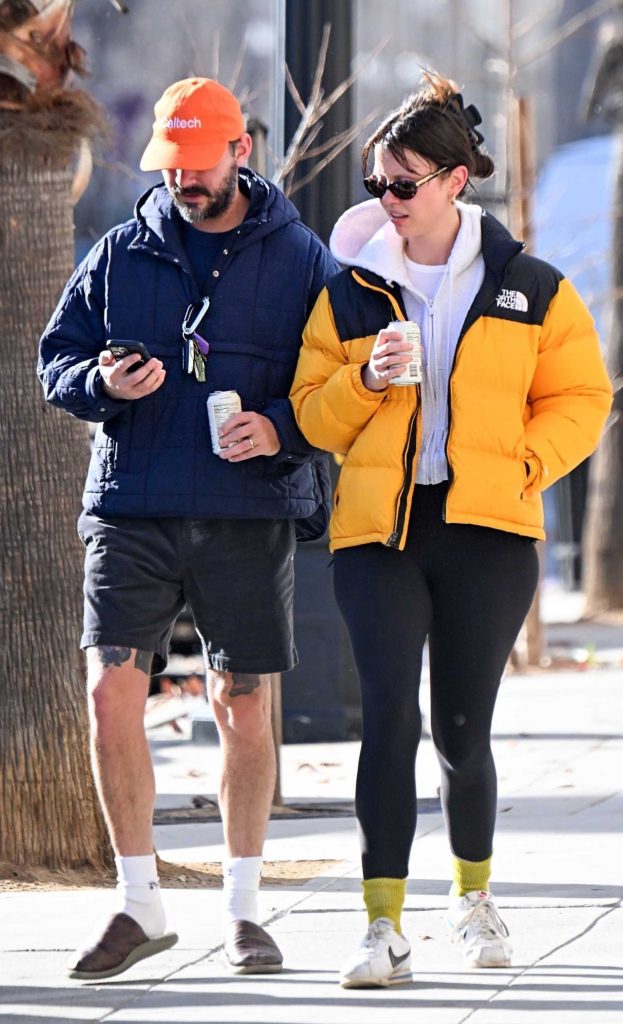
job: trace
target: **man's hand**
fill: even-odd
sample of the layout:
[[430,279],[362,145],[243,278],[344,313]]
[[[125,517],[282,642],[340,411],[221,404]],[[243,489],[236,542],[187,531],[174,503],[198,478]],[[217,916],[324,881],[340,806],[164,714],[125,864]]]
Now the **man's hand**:
[[259,456],[268,456],[275,455],[281,448],[281,444],[274,426],[269,418],[254,412],[241,412],[233,415],[225,422],[219,434],[219,444],[224,449],[219,458],[232,462],[244,461]]
[[141,360],[141,356],[137,353],[133,353],[117,361],[111,352],[105,350],[100,353],[98,360],[105,393],[114,399],[135,400],[155,392],[160,387],[164,381],[166,374],[161,361],[153,357],[143,366],[133,372],[127,372],[133,365]]
[[368,364],[363,367],[361,375],[363,383],[368,390],[379,392],[384,390],[388,387],[389,379],[398,376],[406,370],[412,353],[412,346],[404,339],[403,335],[389,329],[383,329],[378,334],[373,347]]

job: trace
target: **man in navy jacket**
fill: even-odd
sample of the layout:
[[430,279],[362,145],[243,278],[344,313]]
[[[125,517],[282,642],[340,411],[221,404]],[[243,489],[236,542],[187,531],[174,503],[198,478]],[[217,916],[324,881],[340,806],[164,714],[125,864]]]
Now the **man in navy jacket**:
[[[323,533],[328,495],[326,458],[307,444],[297,428],[288,399],[304,325],[319,292],[338,266],[280,191],[245,166],[252,146],[237,99],[217,81],[193,78],[171,85],[156,104],[153,135],[140,163],[143,170],[161,170],[164,181],[139,199],[133,218],[102,237],[74,273],[41,340],[38,373],[48,401],[97,426],[78,530],[85,546],[85,618],[81,646],[86,649],[93,771],[116,857],[119,904],[91,948],[80,951],[69,968],[72,978],[95,980],[116,976],[137,961],[172,946],[178,937],[166,929],[153,851],[154,780],[142,719],[152,669],[164,669],[173,622],[184,604],[189,604],[205,651],[208,691],[222,746],[220,801],[228,858],[224,865],[226,962],[235,973],[280,971],[282,957],[273,939],[259,926],[257,901],[262,851],[275,781],[269,674],[290,670],[297,661],[292,634],[293,557],[296,533]],[[242,408],[221,427],[218,455],[212,449],[206,403],[212,391],[237,391]]]

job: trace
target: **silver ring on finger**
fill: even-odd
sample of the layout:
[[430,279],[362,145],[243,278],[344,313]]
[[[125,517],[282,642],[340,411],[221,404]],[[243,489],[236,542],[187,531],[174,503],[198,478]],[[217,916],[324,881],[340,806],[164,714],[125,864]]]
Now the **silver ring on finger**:
[[249,442],[249,450],[251,450],[255,447],[254,443],[253,438],[249,436],[247,439]]

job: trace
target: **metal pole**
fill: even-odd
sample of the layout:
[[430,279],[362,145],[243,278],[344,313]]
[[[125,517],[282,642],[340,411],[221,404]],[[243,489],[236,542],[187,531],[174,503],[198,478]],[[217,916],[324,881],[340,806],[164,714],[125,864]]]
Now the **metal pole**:
[[[273,73],[274,82],[273,99],[272,132],[271,144],[266,150],[267,176],[273,178],[281,163],[284,155],[285,119],[285,49],[286,27],[286,0],[274,0],[275,40],[275,55]],[[282,706],[281,693],[281,675],[274,672],[271,676],[271,718],[276,761],[276,778],[273,796],[273,807],[281,807],[283,802],[281,787],[281,748],[283,740]]]
[[[514,111],[517,120],[518,162],[516,184],[515,207],[519,221],[519,237],[523,239],[529,250],[533,235],[533,195],[535,171],[534,162],[534,125],[533,106],[526,97],[518,97]],[[542,659],[544,646],[544,630],[541,618],[540,601],[540,581],[537,586],[533,601],[526,618],[527,659],[529,665],[539,665]],[[539,542],[537,546],[542,575],[543,561],[543,545]]]
[[285,76],[286,0],[274,0],[275,45],[273,75],[274,82],[273,95],[273,105],[270,144],[268,156],[268,177],[273,178],[284,157],[285,117]]

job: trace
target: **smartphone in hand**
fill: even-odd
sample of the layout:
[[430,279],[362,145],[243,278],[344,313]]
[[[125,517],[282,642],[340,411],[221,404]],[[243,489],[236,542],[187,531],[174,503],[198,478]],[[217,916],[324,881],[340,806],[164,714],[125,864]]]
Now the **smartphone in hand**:
[[106,349],[111,352],[116,360],[119,361],[128,355],[138,353],[143,358],[131,366],[127,372],[132,373],[148,362],[151,357],[149,352],[145,345],[139,341],[111,339],[106,342]]

